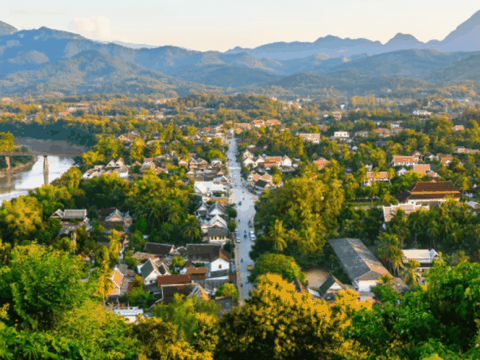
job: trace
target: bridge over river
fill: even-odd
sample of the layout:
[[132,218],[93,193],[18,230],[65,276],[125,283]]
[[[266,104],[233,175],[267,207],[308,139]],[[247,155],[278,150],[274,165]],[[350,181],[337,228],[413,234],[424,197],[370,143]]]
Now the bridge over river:
[[0,156],[4,156],[6,160],[7,166],[7,171],[11,171],[10,157],[21,156],[43,156],[44,160],[44,171],[48,166],[48,156],[80,156],[85,152],[79,150],[77,151],[37,151],[15,152],[0,152]]

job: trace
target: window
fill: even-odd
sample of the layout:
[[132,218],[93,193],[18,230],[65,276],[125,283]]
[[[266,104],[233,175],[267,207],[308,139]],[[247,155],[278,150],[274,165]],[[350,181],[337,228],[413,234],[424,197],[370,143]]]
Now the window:
[[222,267],[222,265],[220,263],[218,267],[220,270]]

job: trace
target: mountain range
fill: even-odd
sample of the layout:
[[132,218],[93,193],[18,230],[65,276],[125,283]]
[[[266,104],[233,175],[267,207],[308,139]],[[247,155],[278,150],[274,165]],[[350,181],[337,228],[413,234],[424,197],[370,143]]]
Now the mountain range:
[[323,37],[312,43],[297,42],[268,44],[252,49],[235,48],[225,52],[212,51],[200,52],[173,46],[153,47],[133,44],[97,42],[73,33],[45,28],[19,31],[6,23],[0,22],[0,94],[41,94],[51,92],[62,92],[66,94],[99,92],[160,93],[166,96],[202,91],[231,93],[244,91],[269,94],[314,93],[329,91],[341,95],[406,91],[410,89],[429,89],[452,83],[472,82],[480,89],[480,10],[441,41],[420,42],[410,34],[398,34],[385,44],[367,39],[343,39],[333,36]]

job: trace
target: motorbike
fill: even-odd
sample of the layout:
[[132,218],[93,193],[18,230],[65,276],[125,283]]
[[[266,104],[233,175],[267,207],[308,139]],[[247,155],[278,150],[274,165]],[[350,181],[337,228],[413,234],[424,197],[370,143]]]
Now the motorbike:
[[241,262],[243,263],[243,258],[241,258]]

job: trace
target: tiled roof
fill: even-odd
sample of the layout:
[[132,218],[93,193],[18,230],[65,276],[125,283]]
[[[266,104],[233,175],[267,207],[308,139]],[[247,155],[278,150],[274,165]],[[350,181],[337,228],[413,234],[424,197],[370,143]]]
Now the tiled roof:
[[173,285],[164,285],[161,287],[162,291],[162,300],[165,305],[167,305],[172,302],[175,294],[184,295],[185,297],[190,295],[195,288],[195,284],[178,284]]
[[418,173],[424,174],[429,171],[431,170],[429,164],[418,164],[413,166],[413,171],[417,172]]
[[211,244],[187,244],[187,254],[189,261],[213,261],[220,258],[222,250],[221,245]]
[[179,274],[181,275],[177,275],[159,276],[157,279],[158,286],[167,285],[182,284],[191,283],[192,279],[191,275],[189,274]]
[[389,175],[388,172],[378,172],[376,175],[375,172],[367,172],[366,175],[367,180],[387,180],[389,179]]
[[365,245],[359,239],[346,238],[336,239],[328,241],[340,260],[347,273],[352,280],[377,280],[384,274],[390,274],[387,270]]
[[163,244],[148,242],[146,242],[144,249],[144,251],[150,251],[156,255],[163,256],[168,256],[174,248],[174,246],[170,244]]
[[208,237],[223,237],[221,238],[228,236],[228,229],[220,227],[214,227],[208,229]]
[[156,271],[156,268],[153,262],[152,263],[152,259],[149,259],[141,268],[141,272],[142,276],[144,279],[148,277],[152,272]]
[[413,156],[406,156],[398,155],[394,155],[393,158],[393,162],[398,163],[417,163],[417,159]]

